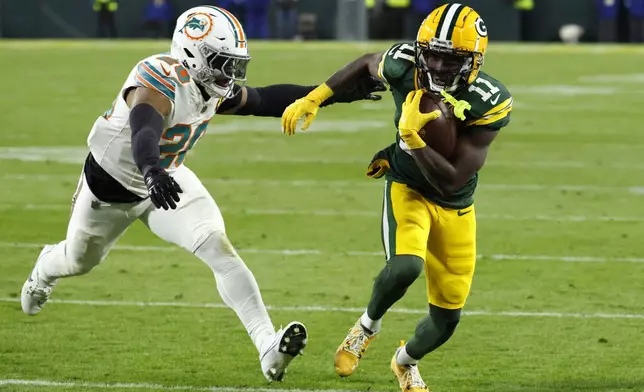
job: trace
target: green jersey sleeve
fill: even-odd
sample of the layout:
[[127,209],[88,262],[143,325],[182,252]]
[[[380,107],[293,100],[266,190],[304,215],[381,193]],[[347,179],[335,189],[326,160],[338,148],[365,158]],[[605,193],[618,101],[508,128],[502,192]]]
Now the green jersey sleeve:
[[481,71],[476,80],[470,85],[457,95],[457,99],[468,101],[472,107],[466,114],[465,127],[482,127],[494,129],[501,129],[510,123],[510,116],[513,106],[513,99],[510,93],[502,83]]
[[378,67],[378,73],[380,78],[387,82],[390,86],[394,87],[406,82],[411,70],[413,74],[415,67],[415,50],[413,45],[409,43],[400,43],[394,45],[384,53]]

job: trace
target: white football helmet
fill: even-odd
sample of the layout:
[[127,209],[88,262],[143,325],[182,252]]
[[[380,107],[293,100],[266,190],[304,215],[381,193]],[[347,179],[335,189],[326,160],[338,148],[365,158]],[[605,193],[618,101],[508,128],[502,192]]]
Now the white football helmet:
[[247,46],[246,36],[242,26],[233,14],[222,8],[211,6],[198,6],[188,10],[178,17],[172,40],[171,55],[185,67],[192,78],[199,84],[203,86],[210,95],[228,98],[232,97],[234,84],[246,84],[246,69],[250,59]]

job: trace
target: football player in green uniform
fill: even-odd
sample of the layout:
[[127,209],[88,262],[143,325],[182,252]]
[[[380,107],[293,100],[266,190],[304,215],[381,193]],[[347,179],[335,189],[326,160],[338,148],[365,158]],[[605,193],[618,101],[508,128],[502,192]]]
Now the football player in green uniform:
[[[471,286],[476,260],[476,225],[473,196],[478,180],[478,172],[485,162],[488,149],[500,130],[509,123],[513,100],[506,88],[497,80],[481,71],[488,42],[488,31],[479,14],[468,6],[452,3],[436,8],[422,23],[415,42],[396,44],[385,52],[364,55],[346,66],[304,98],[293,103],[283,114],[282,125],[285,133],[294,134],[299,119],[304,118],[302,129],[306,129],[316,116],[319,106],[336,91],[369,72],[390,85],[396,107],[394,121],[398,129],[395,143],[377,153],[369,166],[367,174],[371,177],[386,179],[382,224],[382,235],[387,262],[375,281],[371,298],[366,311],[351,329],[335,354],[335,370],[341,376],[348,376],[354,373],[361,358],[381,327],[381,321],[387,310],[404,295],[410,285],[425,271],[430,313],[420,321],[412,338],[395,352],[391,362],[391,367],[403,391],[423,391],[427,388],[418,371],[418,361],[445,343],[454,333]],[[455,114],[460,120],[457,142],[453,156],[447,159],[426,145],[418,133],[427,123],[441,117],[441,112],[421,113],[419,109],[420,98],[427,91],[441,96],[452,105]]]

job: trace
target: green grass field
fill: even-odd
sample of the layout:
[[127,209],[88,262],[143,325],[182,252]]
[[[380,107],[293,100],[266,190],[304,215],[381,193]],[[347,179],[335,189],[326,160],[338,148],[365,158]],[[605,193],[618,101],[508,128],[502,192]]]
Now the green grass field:
[[[373,279],[383,265],[379,225],[383,182],[367,179],[363,173],[373,153],[394,140],[392,101],[388,95],[381,103],[359,103],[322,109],[312,130],[289,138],[281,134],[279,120],[215,116],[208,134],[188,157],[186,164],[202,178],[224,212],[229,236],[256,276],[277,327],[295,318],[306,323],[311,335],[306,355],[294,362],[284,383],[267,385],[259,369],[256,352],[233,311],[222,307],[210,270],[189,253],[162,243],[137,222],[103,264],[86,276],[60,281],[52,302],[36,318],[22,315],[18,293],[43,244],[59,242],[65,234],[70,202],[86,152],[85,139],[96,117],[107,110],[131,68],[143,57],[169,49],[168,42],[96,42],[0,41],[3,74],[0,107],[3,129],[0,148],[0,391],[154,390],[241,391],[262,389],[394,391],[398,388],[387,366],[399,339],[408,339],[427,307],[423,278],[385,319],[384,328],[353,378],[339,379],[333,371],[333,352],[368,301]],[[516,98],[512,122],[495,141],[476,196],[479,221],[479,263],[466,314],[452,340],[421,363],[421,371],[431,390],[441,392],[644,391],[644,134],[642,130],[644,99],[643,47],[492,45],[484,69],[507,85]],[[388,44],[252,43],[248,83],[255,86],[282,82],[316,84],[361,53],[387,49]]]

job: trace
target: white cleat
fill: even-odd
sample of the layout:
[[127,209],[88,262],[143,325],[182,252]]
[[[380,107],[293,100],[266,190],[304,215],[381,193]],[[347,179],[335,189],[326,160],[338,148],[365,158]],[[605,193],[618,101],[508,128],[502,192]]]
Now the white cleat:
[[41,280],[38,274],[37,266],[43,256],[50,252],[54,249],[55,245],[46,245],[41,252],[33,269],[29,277],[22,287],[21,294],[21,303],[23,312],[29,315],[34,315],[40,312],[48,299],[56,282],[51,283],[47,283]]
[[291,322],[284,328],[279,330],[276,334],[275,339],[267,351],[262,354],[260,358],[262,370],[265,376],[269,382],[276,381],[282,381],[287,371],[287,367],[295,357],[302,354],[307,342],[307,331],[305,326],[299,322]]

